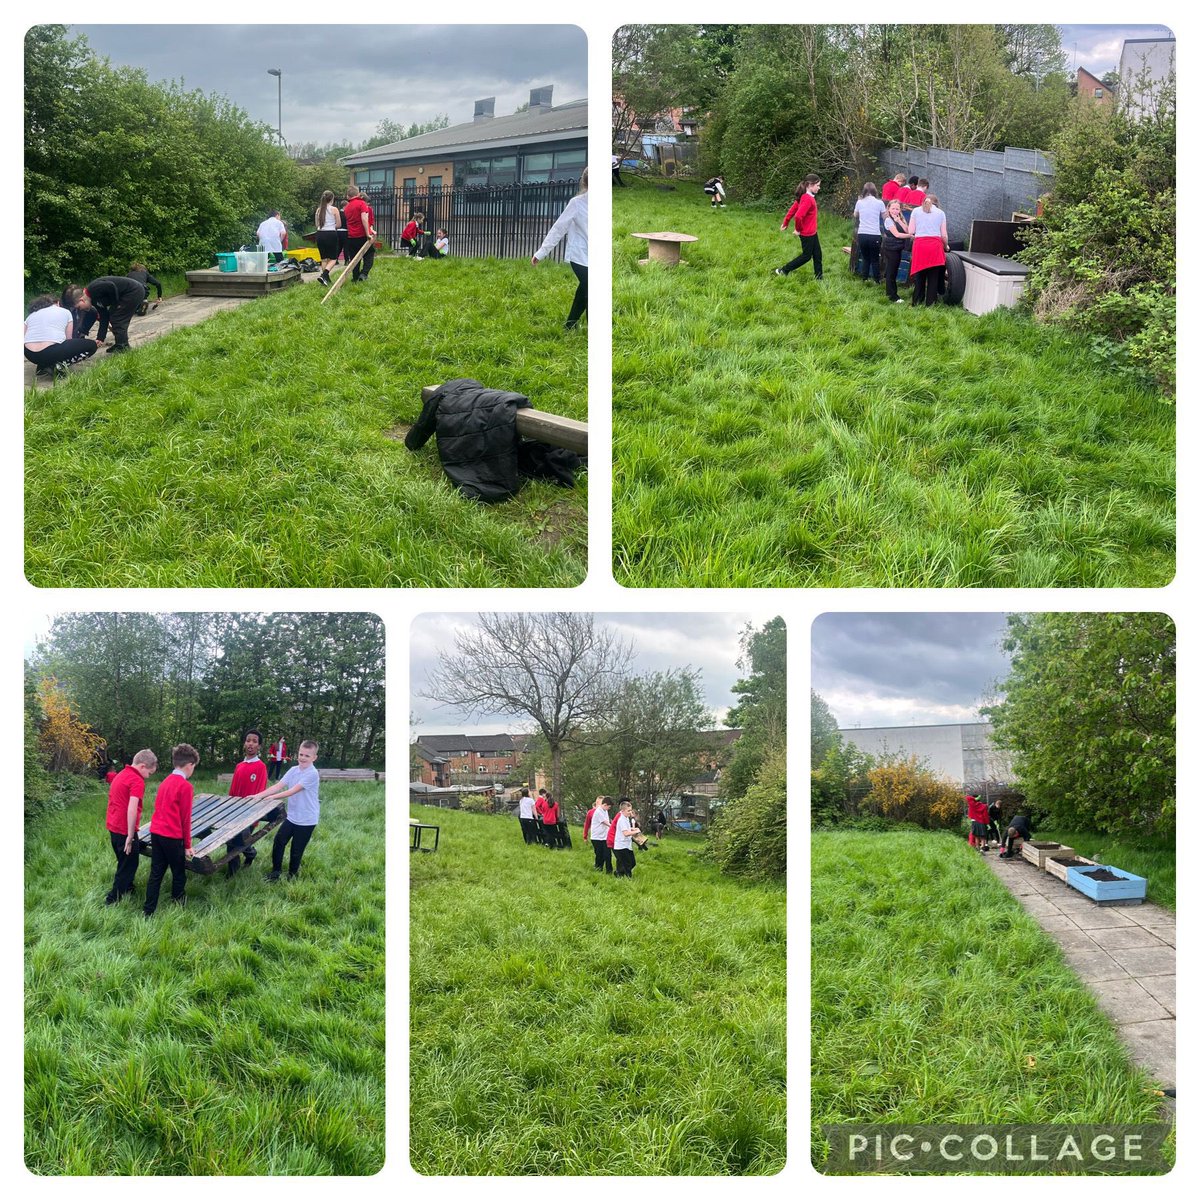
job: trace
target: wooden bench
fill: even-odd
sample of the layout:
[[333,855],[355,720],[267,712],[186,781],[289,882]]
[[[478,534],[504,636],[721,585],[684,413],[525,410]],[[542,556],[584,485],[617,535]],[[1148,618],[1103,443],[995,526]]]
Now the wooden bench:
[[[530,408],[517,409],[515,421],[517,431],[520,436],[548,445],[573,451],[581,456],[588,455],[588,428],[587,423]],[[422,387],[421,397],[423,405],[438,390],[438,386]]]
[[[245,843],[236,853],[265,836],[282,823],[283,817],[279,816],[256,828],[257,822],[266,820],[268,813],[285,805],[277,796],[252,803],[246,798],[208,793],[201,793],[194,796],[192,815],[192,857],[187,863],[188,869],[204,875],[212,874],[232,857],[226,844],[238,834],[246,834]],[[150,826],[148,822],[138,829],[137,842],[140,853],[150,856]]]
[[[352,782],[384,782],[386,773],[367,768],[337,769],[327,769],[319,768],[318,771],[321,782],[347,781]],[[217,776],[217,782],[231,782],[233,777],[232,773],[222,773]]]

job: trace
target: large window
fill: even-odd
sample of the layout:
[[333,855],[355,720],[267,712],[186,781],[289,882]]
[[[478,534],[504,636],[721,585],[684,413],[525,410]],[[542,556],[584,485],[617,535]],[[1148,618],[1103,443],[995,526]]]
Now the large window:
[[537,153],[524,156],[522,163],[522,183],[544,183],[554,180],[579,178],[586,164],[586,149],[579,149]]
[[359,187],[372,187],[391,186],[394,176],[392,168],[377,168],[366,170],[359,170],[355,172],[354,181]]

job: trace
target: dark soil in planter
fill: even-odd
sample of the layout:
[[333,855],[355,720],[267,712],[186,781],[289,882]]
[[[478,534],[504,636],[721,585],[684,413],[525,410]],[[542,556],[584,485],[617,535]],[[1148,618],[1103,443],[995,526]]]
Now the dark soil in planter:
[[1123,881],[1124,877],[1113,873],[1104,868],[1096,868],[1098,869],[1082,872],[1085,876],[1099,881],[1106,882]]
[[1056,842],[1034,841],[1029,841],[1029,845],[1037,849],[1051,849],[1059,847],[1061,844]]
[[1093,866],[1094,864],[1087,860],[1073,857],[1071,858],[1064,858],[1054,857],[1053,861],[1067,867]]

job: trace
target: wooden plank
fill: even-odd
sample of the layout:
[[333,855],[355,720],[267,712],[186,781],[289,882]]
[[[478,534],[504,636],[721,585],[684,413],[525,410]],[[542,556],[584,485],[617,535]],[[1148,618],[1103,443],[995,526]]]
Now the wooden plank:
[[[531,408],[523,408],[516,411],[516,429],[521,436],[549,445],[570,450],[585,457],[588,452],[588,428],[587,423]],[[421,398],[423,404],[437,389],[436,385],[422,388]]]
[[368,240],[360,248],[351,261],[346,264],[341,273],[328,290],[321,301],[322,305],[338,291],[343,284],[346,278],[373,245],[372,241]]

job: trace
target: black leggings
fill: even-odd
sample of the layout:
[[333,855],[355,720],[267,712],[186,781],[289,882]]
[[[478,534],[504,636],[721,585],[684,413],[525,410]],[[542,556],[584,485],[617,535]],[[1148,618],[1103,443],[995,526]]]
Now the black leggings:
[[821,279],[823,272],[821,246],[817,235],[801,235],[802,253],[788,263],[781,269],[786,276],[812,259],[815,278]]
[[292,841],[292,853],[288,854],[288,876],[295,876],[300,870],[300,859],[304,857],[305,847],[313,834],[317,832],[317,826],[295,826],[292,822],[284,820],[275,836],[275,840],[271,845],[271,870],[278,871],[283,870],[283,847]]
[[588,293],[588,267],[572,262],[569,265],[577,277],[578,285],[566,323],[566,329],[574,328],[587,309]]
[[879,262],[881,242],[881,236],[864,235],[858,234],[858,246],[862,256],[864,281],[873,278],[877,283],[879,280]]
[[933,305],[937,300],[945,270],[944,264],[919,271],[914,277],[913,298],[913,304],[918,305],[923,303],[927,306]]
[[296,825],[285,819],[276,834],[272,848],[272,865],[275,872],[281,872],[285,847],[291,842],[288,869],[289,877],[294,877],[298,874],[305,849],[316,829],[316,825]]
[[35,351],[25,348],[24,353],[25,358],[40,368],[51,368],[60,363],[74,363],[83,361],[95,354],[97,349],[97,344],[94,340],[80,337],[67,339],[62,342]]

